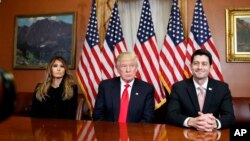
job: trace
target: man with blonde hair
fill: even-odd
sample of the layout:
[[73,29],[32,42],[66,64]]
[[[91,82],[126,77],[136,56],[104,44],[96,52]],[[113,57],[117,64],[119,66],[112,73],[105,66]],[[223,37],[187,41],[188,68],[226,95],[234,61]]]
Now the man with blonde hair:
[[117,57],[116,62],[116,67],[118,72],[121,76],[110,79],[104,80],[100,84],[98,90],[98,94],[97,96],[93,114],[93,120],[101,120],[124,123],[125,122],[152,122],[153,117],[154,113],[154,87],[150,84],[136,78],[135,77],[138,67],[138,59],[134,52],[123,52]]

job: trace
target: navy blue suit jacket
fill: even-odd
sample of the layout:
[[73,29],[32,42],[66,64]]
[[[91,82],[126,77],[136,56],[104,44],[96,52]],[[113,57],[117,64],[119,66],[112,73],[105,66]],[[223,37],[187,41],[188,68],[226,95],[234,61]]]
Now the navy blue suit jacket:
[[[183,126],[184,120],[188,117],[197,117],[200,110],[198,102],[198,99],[193,80],[192,76],[190,79],[185,80],[175,83],[172,88],[167,104],[167,122],[181,126]],[[232,102],[232,98],[228,85],[226,83],[209,78],[208,83],[203,111],[201,112],[206,113],[212,113],[221,123],[221,127],[224,128],[228,127],[232,124],[233,124],[235,119],[234,114]]]
[[[119,116],[120,104],[120,96],[121,86],[120,77],[114,77],[116,78],[105,80],[103,80],[100,84],[98,89],[98,93],[95,104],[94,108],[93,117],[94,120],[98,120],[113,121],[113,122],[118,121]],[[130,99],[129,103],[128,112],[127,122],[152,122],[153,117],[154,113],[154,87],[151,85],[145,82],[138,79],[135,79],[131,91]]]

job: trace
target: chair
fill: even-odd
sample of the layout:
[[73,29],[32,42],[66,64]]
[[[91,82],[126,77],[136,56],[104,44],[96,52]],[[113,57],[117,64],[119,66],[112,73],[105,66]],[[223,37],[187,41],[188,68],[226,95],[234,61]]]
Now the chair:
[[78,101],[77,109],[76,114],[76,120],[81,120],[82,118],[83,107],[84,103],[84,99],[83,98],[79,96]]
[[250,96],[249,98],[247,97],[234,97],[233,100],[233,107],[236,120],[236,123],[250,123]]
[[79,94],[78,97],[78,104],[76,114],[76,120],[91,120],[91,117],[89,115],[91,114],[89,114],[90,112],[84,97],[83,94]]
[[31,92],[20,92],[16,94],[16,102],[14,112],[13,114],[15,115],[22,116],[30,116],[30,114],[32,102],[33,93]]

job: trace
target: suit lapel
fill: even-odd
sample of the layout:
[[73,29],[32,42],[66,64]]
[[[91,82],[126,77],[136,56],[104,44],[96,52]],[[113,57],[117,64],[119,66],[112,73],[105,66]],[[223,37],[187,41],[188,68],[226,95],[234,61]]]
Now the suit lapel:
[[118,121],[119,116],[120,104],[120,92],[121,86],[120,77],[119,77],[113,81],[116,81],[113,83],[112,92],[113,109],[114,113],[114,117],[115,121]]
[[194,107],[196,111],[200,111],[200,109],[197,95],[193,80],[192,76],[189,80],[188,78],[188,88],[187,86],[189,97],[190,95],[191,102],[192,102]]
[[136,78],[135,80],[132,87],[131,91],[129,104],[128,111],[128,115],[127,119],[128,117],[127,121],[130,121],[131,114],[132,116],[133,114],[132,115],[133,111],[134,110],[132,105],[136,105],[138,101],[137,98],[139,93],[138,82]]
[[213,96],[212,92],[213,94],[214,85],[212,84],[214,84],[212,80],[210,78],[208,81],[208,86],[207,87],[205,101],[203,111],[205,114],[206,112],[210,106]]

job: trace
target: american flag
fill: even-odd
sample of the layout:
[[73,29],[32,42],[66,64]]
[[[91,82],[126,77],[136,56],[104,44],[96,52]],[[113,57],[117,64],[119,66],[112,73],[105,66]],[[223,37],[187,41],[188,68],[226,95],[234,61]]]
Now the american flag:
[[115,67],[115,58],[122,52],[126,51],[127,49],[123,35],[121,25],[120,19],[119,15],[117,2],[116,2],[112,11],[108,27],[105,39],[104,46],[102,53],[103,57],[102,62],[103,67],[102,68],[102,79],[113,78],[113,77],[118,75],[116,70]]
[[195,6],[194,12],[192,25],[191,28],[191,32],[189,33],[187,49],[186,56],[185,66],[185,70],[188,72],[189,76],[191,75],[190,66],[189,68],[191,61],[191,56],[194,51],[201,48],[204,49],[208,50],[212,54],[213,60],[213,69],[211,69],[209,76],[215,79],[223,81],[223,78],[221,68],[219,55],[214,44],[211,34],[208,24],[206,16],[204,12],[201,0],[197,0]]
[[96,4],[95,0],[93,0],[92,7],[86,34],[86,39],[85,39],[81,55],[79,62],[79,65],[76,73],[79,84],[84,94],[90,109],[90,111],[93,111],[93,109],[98,90],[98,86],[101,80],[101,51],[99,45],[99,39],[97,23],[96,14]]
[[160,67],[161,77],[160,77],[163,83],[163,84],[169,93],[173,84],[178,81],[182,80],[185,78],[184,71],[185,62],[186,46],[186,41],[184,36],[182,20],[180,15],[180,11],[178,5],[178,0],[173,0],[170,17],[168,24],[167,34],[166,34],[163,47],[162,48],[160,54]]
[[166,97],[163,86],[162,85],[159,78],[159,56],[154,29],[153,25],[152,16],[150,9],[150,5],[148,0],[144,0],[143,3],[142,9],[139,26],[137,33],[137,39],[134,48],[134,50],[138,57],[139,61],[139,65],[138,70],[137,77],[154,85],[155,89],[155,93],[154,96],[155,100],[156,108],[158,108],[166,101]]

